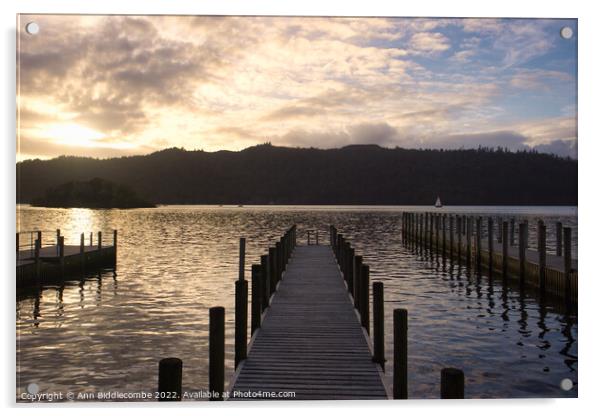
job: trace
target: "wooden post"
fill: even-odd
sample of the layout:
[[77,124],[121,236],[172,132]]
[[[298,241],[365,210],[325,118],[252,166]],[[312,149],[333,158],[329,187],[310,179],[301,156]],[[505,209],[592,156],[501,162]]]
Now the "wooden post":
[[275,247],[270,247],[268,250],[269,267],[270,283],[270,294],[273,294],[276,290],[277,283],[276,274],[276,251]]
[[240,238],[239,243],[239,279],[240,281],[245,280],[245,265],[246,243],[246,239],[244,238]]
[[508,275],[508,222],[504,220],[502,228],[502,275],[505,280]]
[[39,231],[38,229],[37,234],[37,241],[38,239],[40,250],[42,246],[42,231]]
[[239,363],[247,358],[247,333],[248,311],[248,282],[245,280],[237,280],[235,283],[235,369],[238,367]]
[[319,245],[319,230],[316,229],[315,234],[315,244],[318,245]]
[[36,283],[40,283],[39,282],[41,275],[41,264],[40,260],[41,240],[36,238],[35,243],[34,251],[35,269],[35,273]]
[[538,266],[539,286],[541,291],[545,290],[546,270],[547,251],[546,242],[546,228],[545,224],[543,220],[538,220],[538,236]]
[[436,214],[435,219],[435,251],[437,255],[439,252],[439,242],[440,224],[441,216],[440,214]]
[[261,327],[262,298],[263,289],[261,283],[261,265],[252,265],[252,282],[251,284],[252,288],[251,311],[251,334]]
[[514,246],[515,242],[515,219],[513,216],[510,220],[510,246]]
[[263,290],[262,301],[262,311],[269,307],[269,302],[271,293],[270,292],[269,263],[269,259],[268,255],[261,255],[261,264],[262,278],[261,276]]
[[353,283],[354,276],[355,254],[355,250],[352,248],[349,249],[349,254],[347,260],[347,266],[348,274],[346,282],[347,282],[347,288],[349,293],[353,294],[354,290],[354,281]]
[[278,283],[280,281],[282,277],[283,265],[282,246],[280,242],[276,242],[276,251],[275,249],[276,255],[276,279]]
[[394,309],[394,363],[393,386],[393,393],[394,399],[408,399],[407,362],[407,356],[408,352],[407,347],[407,335],[408,331],[407,314],[407,309]]
[[182,391],[182,372],[183,362],[178,358],[165,358],[160,360],[159,365],[158,388],[159,398],[158,396],[158,401],[181,401]]
[[457,254],[458,264],[461,264],[463,247],[462,246],[462,230],[463,232],[462,218],[459,214],[456,217],[457,244]]
[[571,235],[572,231],[570,227],[564,227],[564,267],[565,289],[565,301],[570,303],[571,297],[571,283],[572,261],[572,246]]
[[361,279],[360,286],[361,284],[360,297],[360,309],[361,323],[368,333],[370,333],[369,312],[369,265],[362,265],[361,272]]
[[563,227],[561,222],[556,222],[556,255],[560,257],[561,255],[562,257],[562,231]]
[[524,284],[526,271],[526,252],[527,230],[527,224],[523,222],[519,224],[519,277],[521,286]]
[[84,233],[80,233],[80,263],[82,272],[86,271],[85,270],[85,259],[86,261],[85,252],[85,237]]
[[470,269],[472,264],[472,242],[473,224],[472,217],[464,217],[466,232],[466,265],[467,269]]
[[384,291],[382,282],[374,282],[373,285],[373,349],[374,351],[373,362],[378,363],[384,371],[385,360],[384,345]]
[[90,232],[89,239],[89,243],[92,248],[93,245],[93,232]]
[[479,215],[476,220],[476,264],[478,272],[480,273],[482,265],[482,219]]
[[450,254],[450,266],[454,259],[454,217],[450,215],[449,228],[449,234],[450,246],[449,250]]
[[58,239],[58,244],[59,258],[61,273],[61,277],[65,277],[65,273],[64,244],[64,236],[59,236]]
[[60,255],[59,243],[61,234],[61,230],[60,229],[56,229],[56,239],[57,251],[57,255]]
[[464,375],[463,371],[458,369],[452,368],[445,368],[441,370],[441,399],[464,399]]
[[360,286],[362,265],[363,257],[357,254],[354,259],[353,278],[353,292],[354,306],[359,312],[360,308],[361,288]]
[[491,278],[493,271],[493,219],[490,217],[488,217],[487,228],[488,226],[488,265],[489,275]]
[[497,241],[498,243],[502,243],[502,218],[500,217],[497,218],[498,222],[498,234]]
[[428,236],[429,246],[429,250],[432,256],[433,250],[433,238],[434,214],[430,213],[429,216],[429,231]]
[[224,362],[225,336],[224,319],[225,311],[223,307],[210,307],[209,332],[209,390],[212,396],[209,400],[216,401],[223,400],[224,384]]
[[98,246],[97,247],[98,251],[102,250],[102,233],[100,230],[98,233],[98,238],[97,236],[98,242],[97,241]]
[[441,219],[442,225],[442,253],[444,260],[446,256],[446,219],[447,215],[445,214],[443,214]]

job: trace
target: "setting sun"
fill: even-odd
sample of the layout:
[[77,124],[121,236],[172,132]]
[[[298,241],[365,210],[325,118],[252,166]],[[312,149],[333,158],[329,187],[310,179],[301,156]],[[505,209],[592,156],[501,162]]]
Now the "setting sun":
[[106,136],[102,133],[80,125],[71,123],[72,124],[59,124],[51,125],[45,132],[45,136],[63,144],[68,145],[91,147],[96,146],[96,142]]

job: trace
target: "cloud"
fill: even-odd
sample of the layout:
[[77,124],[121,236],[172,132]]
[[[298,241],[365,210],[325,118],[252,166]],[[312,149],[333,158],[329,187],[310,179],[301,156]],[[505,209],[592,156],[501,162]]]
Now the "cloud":
[[412,35],[409,42],[411,49],[419,53],[440,53],[450,48],[450,42],[448,38],[441,33],[433,32],[420,32]]
[[[559,119],[577,114],[569,93],[574,86],[574,77],[554,67],[524,67],[532,58],[544,56],[554,44],[543,38],[555,21],[496,19],[329,18],[206,16],[107,16],[44,15],[33,16],[43,29],[43,36],[32,37],[19,32],[20,125],[22,136],[37,139],[24,144],[30,154],[50,155],[80,150],[62,146],[48,131],[82,131],[97,135],[95,155],[172,147],[237,150],[267,140],[282,144],[331,147],[365,141],[385,145],[413,147],[503,141],[514,143],[512,134],[522,135],[530,146],[575,139],[577,130]],[[558,98],[558,111],[540,120],[518,113],[506,102],[511,93],[534,108],[549,107],[550,101],[538,101],[536,91],[546,91]],[[485,136],[470,136],[474,132],[484,132]]]

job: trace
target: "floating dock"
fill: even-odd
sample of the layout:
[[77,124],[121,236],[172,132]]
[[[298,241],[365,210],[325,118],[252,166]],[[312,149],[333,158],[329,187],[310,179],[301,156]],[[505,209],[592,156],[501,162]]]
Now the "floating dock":
[[[64,236],[57,230],[55,241],[43,245],[42,232],[38,231],[17,233],[16,272],[16,285],[17,289],[55,283],[58,281],[82,277],[87,272],[104,268],[114,268],[116,264],[117,246],[117,230],[113,230],[113,240],[111,245],[103,244],[102,232],[97,232],[97,240],[94,245],[92,232],[90,234],[89,244],[84,244],[84,234],[80,234],[80,245],[64,245]],[[20,245],[20,237],[28,234],[36,238],[30,238],[30,244]]]

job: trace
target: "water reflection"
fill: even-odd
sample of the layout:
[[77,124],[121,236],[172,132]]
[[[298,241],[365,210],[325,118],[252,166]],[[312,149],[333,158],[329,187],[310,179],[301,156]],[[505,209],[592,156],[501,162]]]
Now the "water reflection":
[[[363,211],[359,209],[195,207],[163,207],[153,210],[83,210],[81,214],[59,209],[22,208],[19,213],[21,228],[63,229],[63,234],[78,239],[80,231],[120,229],[117,271],[106,270],[82,280],[19,295],[17,302],[17,334],[18,394],[31,382],[39,383],[40,391],[101,390],[139,391],[155,388],[158,360],[171,355],[184,359],[183,389],[191,391],[207,387],[207,346],[208,307],[219,305],[226,307],[226,378],[232,375],[234,283],[238,275],[238,237],[247,236],[247,278],[253,263],[293,223],[297,223],[301,244],[306,229],[319,229],[324,244],[329,224],[334,224],[349,237],[371,268],[371,279],[385,283],[387,377],[392,376],[392,310],[400,306],[410,310],[410,398],[438,397],[440,367],[449,365],[463,368],[467,378],[466,397],[575,397],[578,389],[563,393],[557,386],[564,377],[577,381],[577,317],[552,300],[499,279],[413,245],[402,246],[400,210]],[[576,217],[562,217],[563,222],[576,224]]]

